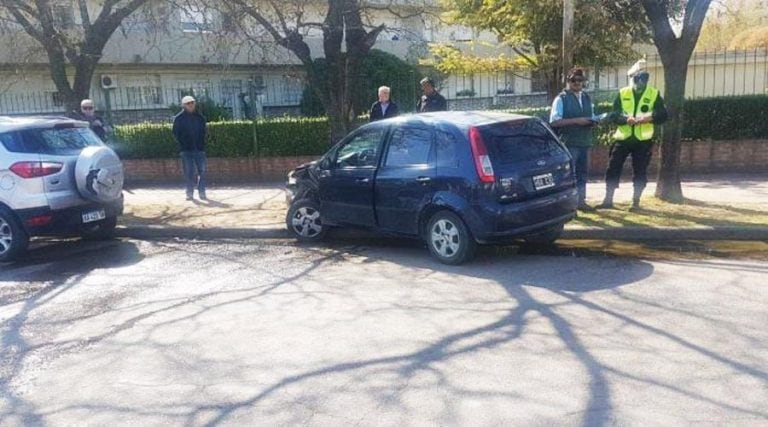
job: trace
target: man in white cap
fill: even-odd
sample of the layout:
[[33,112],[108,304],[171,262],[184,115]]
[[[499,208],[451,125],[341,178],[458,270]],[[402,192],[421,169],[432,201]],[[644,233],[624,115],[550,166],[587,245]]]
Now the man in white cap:
[[94,102],[90,99],[83,99],[80,104],[80,111],[73,111],[71,117],[75,119],[88,122],[92,131],[104,142],[110,129],[104,122],[102,118],[96,115]]
[[601,209],[612,209],[614,194],[619,185],[622,170],[627,157],[631,156],[632,160],[634,190],[631,211],[640,209],[641,195],[647,183],[647,171],[652,155],[654,143],[660,126],[667,120],[668,114],[659,90],[648,84],[649,74],[644,67],[645,61],[638,61],[628,72],[632,84],[621,89],[614,102],[611,120],[619,126],[613,136],[614,142],[611,147],[609,163],[606,173],[606,193],[604,201],[596,208]]
[[206,134],[206,118],[197,110],[196,101],[192,96],[184,96],[181,102],[183,109],[174,118],[172,133],[179,146],[186,186],[186,199],[192,201],[194,194],[194,188],[197,187],[200,200],[207,200],[205,178],[207,167],[207,160],[205,152]]

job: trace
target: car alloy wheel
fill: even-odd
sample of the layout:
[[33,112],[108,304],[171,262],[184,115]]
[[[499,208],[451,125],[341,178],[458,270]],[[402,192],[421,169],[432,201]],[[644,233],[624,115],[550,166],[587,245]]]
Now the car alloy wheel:
[[0,217],[0,255],[4,255],[11,250],[13,243],[13,230],[10,224],[4,218]]
[[309,206],[298,208],[292,217],[292,227],[294,232],[299,236],[307,238],[312,238],[321,234],[323,230],[322,227],[322,223],[319,211]]
[[424,238],[431,253],[436,258],[442,263],[452,265],[459,265],[472,259],[476,251],[477,244],[469,229],[458,215],[448,210],[442,210],[433,214],[424,231]]
[[454,223],[447,219],[442,219],[436,222],[435,222],[431,230],[431,243],[435,251],[441,256],[447,258],[453,257],[460,249],[462,243],[458,228]]
[[18,220],[12,212],[0,206],[0,262],[4,262],[13,261],[26,251],[29,243],[29,237]]

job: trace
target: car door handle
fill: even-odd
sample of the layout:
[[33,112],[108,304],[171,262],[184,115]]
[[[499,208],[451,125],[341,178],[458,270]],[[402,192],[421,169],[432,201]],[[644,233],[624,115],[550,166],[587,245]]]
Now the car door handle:
[[416,178],[416,181],[420,183],[427,183],[431,182],[431,178],[429,177],[422,176]]
[[355,181],[356,183],[361,184],[366,184],[370,182],[369,178],[357,178]]

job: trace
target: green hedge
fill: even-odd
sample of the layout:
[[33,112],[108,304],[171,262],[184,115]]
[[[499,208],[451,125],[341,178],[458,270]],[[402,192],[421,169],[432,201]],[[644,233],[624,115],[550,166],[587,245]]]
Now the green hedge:
[[683,135],[684,139],[699,140],[723,140],[768,138],[768,96],[760,95],[721,97],[686,101]]
[[[702,98],[686,101],[684,123],[682,134],[683,140],[721,140],[754,139],[768,138],[768,96],[762,95],[748,95],[746,96],[730,96],[724,97]],[[615,126],[601,126],[595,129],[597,140],[604,144],[609,144],[612,140],[612,135],[615,130]],[[549,108],[530,108],[504,111],[534,116],[547,120],[549,116]],[[610,111],[613,105],[607,102],[596,105],[595,109],[597,114]]]
[[[323,118],[286,118],[281,118],[258,120],[254,123],[249,121],[213,122],[208,124],[207,152],[210,157],[287,156],[310,155],[319,155],[327,150],[330,130],[327,120]],[[113,145],[123,159],[153,158],[166,158],[178,156],[178,147],[171,133],[171,124],[144,123],[140,124],[116,126]],[[253,143],[255,134],[257,144]]]
[[[297,118],[285,117],[280,118],[257,120],[255,124],[249,121],[215,122],[209,124],[208,153],[210,157],[286,156],[319,155],[327,150],[330,131],[327,118]],[[753,96],[725,97],[690,100],[686,102],[686,113],[682,138],[690,140],[723,140],[768,138],[768,96],[755,95]],[[170,124],[148,124],[116,126],[114,144],[121,157],[126,159],[147,158],[167,158],[178,156],[178,148],[172,137]],[[527,108],[507,111],[548,119],[549,108]],[[600,143],[609,144],[615,126],[601,126],[596,129],[596,135]],[[604,103],[596,107],[597,114],[611,110],[612,105]],[[258,145],[254,144],[254,131]]]

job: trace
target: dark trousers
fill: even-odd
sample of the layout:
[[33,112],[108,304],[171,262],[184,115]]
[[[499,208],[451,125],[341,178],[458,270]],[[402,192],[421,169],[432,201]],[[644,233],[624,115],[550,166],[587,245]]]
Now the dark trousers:
[[590,155],[591,147],[587,146],[568,146],[568,149],[571,155],[573,162],[574,173],[577,186],[580,204],[584,203],[586,198],[586,190],[589,171]]
[[198,188],[199,195],[205,196],[206,188],[205,178],[207,170],[207,160],[205,152],[201,151],[185,151],[181,153],[182,166],[186,185],[186,194],[189,198],[193,196],[194,188]]
[[618,188],[624,163],[627,157],[631,155],[633,174],[633,184],[635,189],[641,191],[645,188],[648,181],[647,175],[647,171],[652,155],[654,143],[647,141],[642,141],[632,140],[630,141],[618,141],[613,144],[610,150],[609,164],[606,173],[606,184],[609,189],[613,189]]

